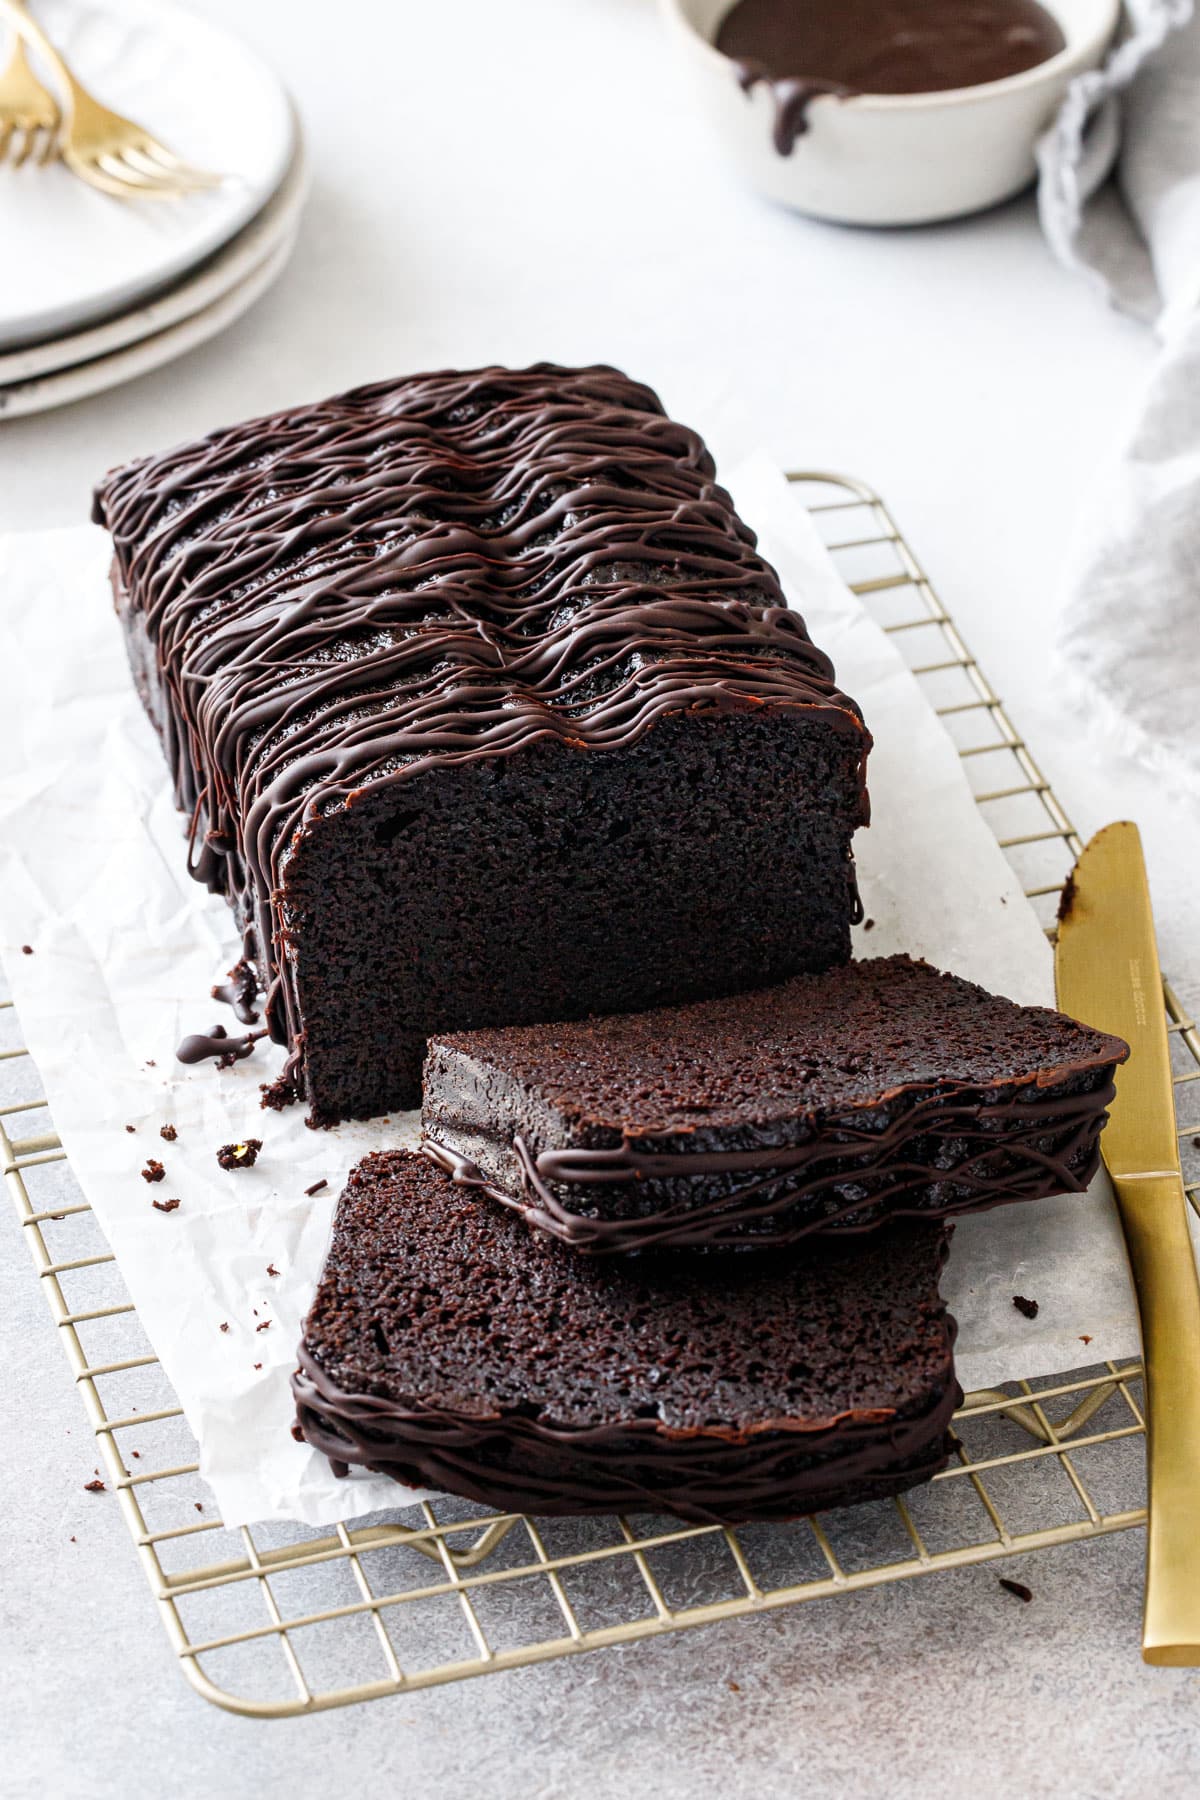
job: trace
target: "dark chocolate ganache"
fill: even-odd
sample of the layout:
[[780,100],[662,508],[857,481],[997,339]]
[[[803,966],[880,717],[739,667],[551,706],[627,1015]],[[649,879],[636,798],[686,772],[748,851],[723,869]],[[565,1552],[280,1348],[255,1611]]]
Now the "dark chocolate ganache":
[[776,105],[775,144],[781,154],[788,155],[807,127],[807,110],[813,99],[823,95],[927,93],[980,85],[1021,73],[1060,53],[1067,43],[1056,18],[1036,0],[737,0],[719,26],[716,47],[735,62],[741,84],[747,92],[761,82],[771,86]]

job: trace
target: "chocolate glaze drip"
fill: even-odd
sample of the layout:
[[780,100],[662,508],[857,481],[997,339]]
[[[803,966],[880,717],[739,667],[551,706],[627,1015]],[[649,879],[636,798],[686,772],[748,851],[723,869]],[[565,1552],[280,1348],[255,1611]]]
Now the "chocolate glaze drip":
[[260,1016],[254,1005],[258,991],[257,975],[252,965],[243,957],[230,969],[226,982],[215,984],[210,992],[213,998],[232,1007],[236,1016],[242,1024],[255,1024]]
[[[814,1234],[866,1230],[886,1219],[901,1217],[943,1218],[1055,1193],[1085,1191],[1098,1166],[1098,1137],[1116,1090],[1112,1080],[1096,1090],[984,1105],[978,1094],[937,1093],[896,1114],[882,1130],[841,1118],[800,1143],[737,1151],[649,1150],[635,1137],[609,1149],[547,1149],[534,1153],[519,1134],[511,1140],[521,1178],[512,1192],[488,1181],[476,1165],[447,1145],[426,1137],[422,1148],[450,1177],[526,1214],[531,1223],[587,1253],[625,1253],[657,1246],[758,1249],[789,1244]],[[687,1181],[713,1175],[739,1177],[716,1198],[688,1194],[656,1212],[629,1217],[603,1217],[566,1206],[552,1186],[595,1187],[643,1181]],[[936,1139],[936,1160],[928,1156],[929,1139]],[[920,1145],[925,1155],[905,1154]]]
[[760,84],[769,87],[773,102],[772,142],[779,156],[790,156],[798,139],[809,131],[809,110],[814,100],[826,96],[850,98],[856,90],[834,83],[806,77],[778,77],[762,64],[754,60],[738,59],[734,61],[735,75],[743,92],[748,95]]
[[778,153],[787,157],[808,127],[808,109],[819,96],[851,97],[862,94],[912,94],[952,90],[1000,80],[1032,68],[1060,52],[1067,42],[1056,19],[1035,0],[805,0],[739,0],[722,20],[715,43],[732,60],[739,84],[747,94],[760,83],[768,85],[774,100],[773,142]]
[[539,737],[590,750],[634,742],[669,712],[815,711],[867,752],[866,729],[736,515],[699,437],[666,417],[654,392],[605,367],[568,371],[542,364],[524,371],[447,372],[386,383],[236,427],[113,472],[97,492],[94,514],[114,535],[114,587],[190,827],[192,873],[229,898],[266,977],[265,1014],[271,1037],[292,1047],[284,1082],[299,1078],[303,1024],[284,942],[281,879],[295,834],[365,794],[439,766],[511,755]]
[[929,1478],[945,1465],[949,1452],[948,1428],[962,1392],[952,1380],[928,1411],[902,1419],[882,1409],[844,1414],[812,1424],[775,1418],[744,1429],[672,1430],[652,1420],[632,1419],[616,1425],[569,1429],[511,1413],[486,1414],[399,1402],[369,1393],[347,1393],[332,1380],[304,1344],[292,1380],[300,1434],[344,1473],[354,1464],[392,1476],[406,1485],[438,1487],[498,1509],[537,1514],[582,1514],[622,1510],[663,1511],[705,1524],[791,1518],[854,1498],[885,1497]]
[[176,1050],[176,1060],[186,1065],[194,1065],[209,1059],[215,1059],[220,1067],[228,1067],[252,1054],[256,1042],[267,1035],[266,1029],[231,1037],[223,1026],[218,1024],[207,1034],[190,1034],[183,1039]]

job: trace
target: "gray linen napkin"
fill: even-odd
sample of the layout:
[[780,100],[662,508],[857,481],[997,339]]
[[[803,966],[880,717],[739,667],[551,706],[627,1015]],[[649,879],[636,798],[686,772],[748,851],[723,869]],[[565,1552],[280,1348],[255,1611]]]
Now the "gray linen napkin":
[[1082,273],[1113,303],[1154,324],[1163,344],[1138,415],[1081,526],[1057,643],[1065,675],[1084,681],[1094,709],[1122,743],[1184,789],[1200,794],[1200,17],[1193,0],[1127,0],[1123,31],[1104,68],[1078,78],[1039,148],[1039,206],[1045,235],[1059,260]]

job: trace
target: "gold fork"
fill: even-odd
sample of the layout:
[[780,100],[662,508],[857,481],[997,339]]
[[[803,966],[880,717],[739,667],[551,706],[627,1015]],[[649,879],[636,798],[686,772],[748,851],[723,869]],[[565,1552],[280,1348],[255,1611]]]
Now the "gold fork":
[[8,61],[0,72],[0,162],[8,160],[18,167],[32,156],[35,163],[46,164],[57,152],[61,115],[54,97],[35,76],[28,62],[22,37],[14,32]]
[[120,198],[146,197],[171,198],[189,191],[220,186],[224,178],[187,165],[143,128],[100,104],[76,79],[48,37],[17,0],[0,0],[0,16],[46,59],[61,86],[64,103],[61,142],[61,157],[74,174],[95,188]]

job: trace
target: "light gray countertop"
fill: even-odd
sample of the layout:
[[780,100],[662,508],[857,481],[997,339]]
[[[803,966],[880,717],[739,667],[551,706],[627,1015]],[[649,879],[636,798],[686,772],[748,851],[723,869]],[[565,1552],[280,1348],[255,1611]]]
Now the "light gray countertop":
[[[221,339],[160,373],[70,410],[0,427],[0,529],[80,521],[93,477],[115,461],[250,413],[405,369],[500,360],[613,360],[660,387],[669,408],[703,428],[725,460],[761,443],[786,465],[846,469],[882,490],[1081,827],[1130,812],[1146,827],[1167,964],[1180,968],[1195,933],[1179,814],[1152,781],[1096,756],[1062,720],[1047,646],[1072,517],[1149,368],[1154,345],[1051,264],[1027,200],[955,226],[889,235],[824,228],[769,209],[734,187],[679,89],[650,0],[458,0],[384,8],[351,0],[335,17],[370,40],[369,60],[330,51],[314,5],[210,3],[272,54],[298,98],[309,132],[316,183],[296,258],[281,285]],[[224,1715],[195,1698],[179,1675],[112,1496],[84,1493],[96,1456],[11,1209],[0,1207],[0,1325],[5,1367],[0,1663],[4,1716],[0,1790],[20,1794],[322,1795],[337,1787],[427,1796],[985,1795],[1170,1796],[1195,1793],[1200,1769],[1200,1673],[1145,1670],[1137,1654],[1142,1538],[1137,1530],[1002,1566],[1036,1590],[1028,1606],[1001,1590],[995,1564],[320,1717],[266,1725]],[[1111,1503],[1137,1503],[1137,1473]]]

